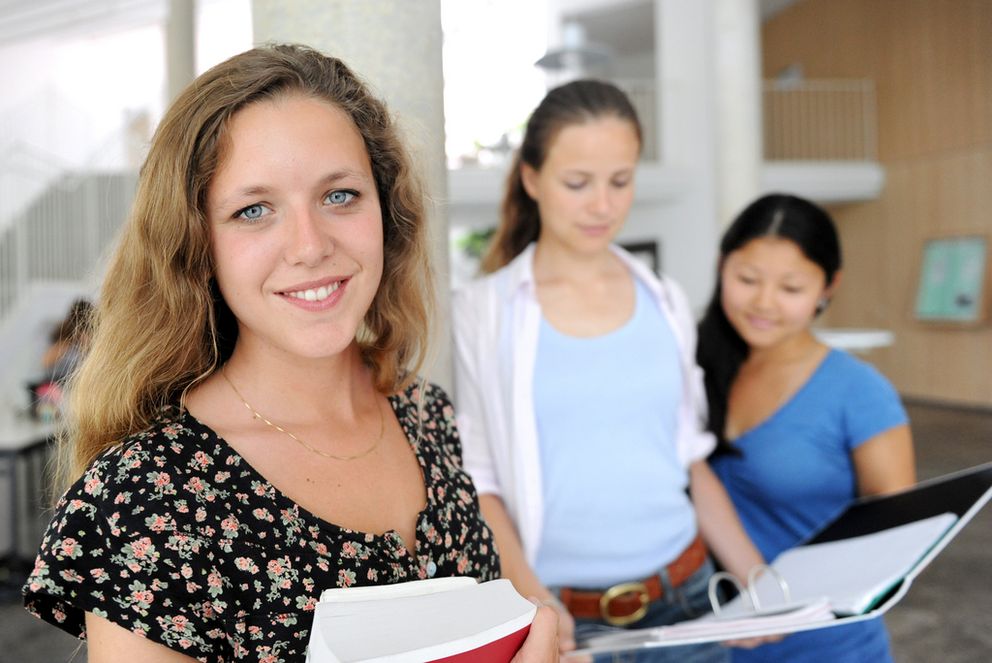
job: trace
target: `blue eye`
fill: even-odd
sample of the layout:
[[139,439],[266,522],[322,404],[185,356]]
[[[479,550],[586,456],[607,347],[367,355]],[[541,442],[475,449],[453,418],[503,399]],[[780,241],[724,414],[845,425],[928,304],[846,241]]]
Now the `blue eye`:
[[243,220],[250,221],[256,221],[260,219],[264,216],[267,209],[264,205],[257,203],[246,207],[236,212],[234,216]]
[[348,203],[357,196],[356,192],[345,190],[338,190],[328,193],[324,200],[333,205],[343,205]]

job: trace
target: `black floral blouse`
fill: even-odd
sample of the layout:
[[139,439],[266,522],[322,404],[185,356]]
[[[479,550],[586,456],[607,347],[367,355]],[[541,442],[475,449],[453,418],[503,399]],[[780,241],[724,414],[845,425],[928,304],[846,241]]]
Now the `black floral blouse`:
[[212,430],[178,408],[168,408],[154,425],[100,456],[61,499],[42,543],[36,565],[24,588],[26,609],[78,637],[85,637],[84,612],[90,612],[201,661],[303,662],[316,602],[326,588],[392,583],[435,576],[470,575],[484,582],[498,576],[499,562],[491,534],[479,515],[476,491],[461,465],[461,450],[452,407],[442,389],[427,384],[420,409],[420,390],[416,385],[389,400],[415,452],[426,481],[427,504],[417,522],[416,551],[408,551],[397,534],[374,535],[342,528],[319,519],[278,491]]

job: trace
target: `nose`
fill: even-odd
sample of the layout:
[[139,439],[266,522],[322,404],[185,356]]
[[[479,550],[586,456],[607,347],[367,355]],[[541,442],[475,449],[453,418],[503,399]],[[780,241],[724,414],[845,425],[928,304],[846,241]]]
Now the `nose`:
[[316,266],[322,260],[333,252],[334,243],[326,229],[327,220],[321,217],[317,211],[309,208],[293,208],[287,216],[285,224],[286,230],[286,261],[291,264],[310,266]]
[[592,211],[598,216],[608,216],[614,208],[613,193],[609,184],[597,186],[593,190],[591,204]]
[[773,306],[774,302],[774,290],[772,286],[767,284],[762,284],[755,290],[753,305],[759,310],[767,310]]

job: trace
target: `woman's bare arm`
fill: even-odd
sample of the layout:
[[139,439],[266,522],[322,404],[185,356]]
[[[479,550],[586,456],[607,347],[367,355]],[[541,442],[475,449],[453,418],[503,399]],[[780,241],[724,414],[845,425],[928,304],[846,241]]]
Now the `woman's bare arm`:
[[699,460],[690,465],[690,491],[697,515],[700,531],[708,547],[724,568],[745,583],[750,570],[765,561],[747,534],[723,485],[705,460]]
[[138,661],[145,663],[196,663],[195,659],[170,649],[161,644],[145,638],[106,619],[87,612],[85,616],[87,639],[88,663],[131,663]]
[[575,649],[574,628],[574,620],[553,594],[542,584],[526,560],[517,531],[500,497],[490,494],[484,494],[479,497],[480,509],[495,538],[500,557],[502,576],[510,580],[518,592],[525,597],[534,599],[554,608],[559,615],[557,635],[560,648],[563,653]]
[[860,445],[854,450],[852,455],[857,479],[858,492],[860,496],[876,495],[894,492],[912,486],[916,481],[915,457],[909,425],[901,425],[883,432]]

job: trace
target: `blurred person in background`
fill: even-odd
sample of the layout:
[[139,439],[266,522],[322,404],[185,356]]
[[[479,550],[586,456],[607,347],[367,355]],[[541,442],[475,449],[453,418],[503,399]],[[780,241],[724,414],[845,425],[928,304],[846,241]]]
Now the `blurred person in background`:
[[[681,288],[669,277],[660,277],[613,243],[630,213],[642,140],[641,125],[627,96],[613,84],[595,80],[578,80],[550,90],[528,121],[523,142],[508,176],[500,224],[482,264],[486,275],[456,292],[453,299],[457,407],[466,467],[479,490],[482,510],[497,539],[503,571],[524,595],[537,596],[559,610],[559,638],[564,653],[606,627],[641,628],[671,624],[710,612],[707,589],[713,566],[708,550],[741,579],[763,559],[744,533],[727,496],[706,461],[716,439],[705,430],[705,394],[695,358],[695,322]],[[622,656],[623,661],[724,661],[728,650],[712,644],[654,649]]]
[[[915,483],[914,451],[906,413],[893,386],[869,364],[819,341],[809,327],[836,294],[841,274],[841,247],[834,223],[824,210],[803,198],[774,193],[757,199],[742,212],[722,236],[717,285],[699,327],[698,363],[705,371],[711,430],[722,441],[710,462],[730,495],[747,532],[768,561],[820,529],[855,498],[897,491]],[[782,641],[752,650],[734,649],[734,662],[884,663],[891,660],[887,633],[881,618],[850,625],[792,634]]]

